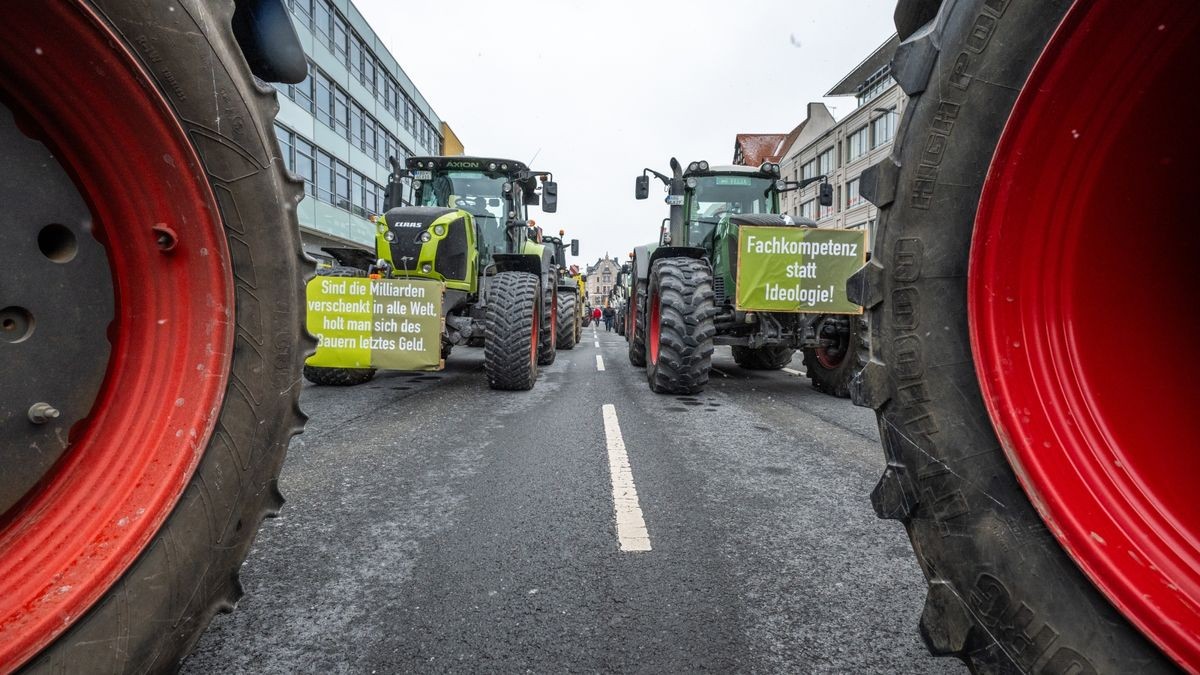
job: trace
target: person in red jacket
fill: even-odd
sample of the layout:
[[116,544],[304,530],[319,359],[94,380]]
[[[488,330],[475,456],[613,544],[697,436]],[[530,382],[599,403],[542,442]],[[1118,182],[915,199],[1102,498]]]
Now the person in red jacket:
[[592,312],[593,321],[597,322],[601,319],[602,311],[600,307],[595,307]]

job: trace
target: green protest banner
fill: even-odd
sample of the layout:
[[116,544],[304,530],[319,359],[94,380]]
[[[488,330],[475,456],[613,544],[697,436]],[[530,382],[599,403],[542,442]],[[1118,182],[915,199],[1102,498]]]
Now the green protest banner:
[[444,285],[439,281],[423,279],[380,279],[318,276],[310,280],[306,287],[307,328],[318,340],[317,352],[305,362],[310,366],[340,368],[373,368],[407,371],[439,370],[445,365],[441,359],[442,307]]
[[739,230],[735,308],[745,311],[828,313],[835,314],[860,314],[863,309],[846,298],[846,280],[865,263],[866,232],[859,230],[851,230],[764,226],[741,226]]

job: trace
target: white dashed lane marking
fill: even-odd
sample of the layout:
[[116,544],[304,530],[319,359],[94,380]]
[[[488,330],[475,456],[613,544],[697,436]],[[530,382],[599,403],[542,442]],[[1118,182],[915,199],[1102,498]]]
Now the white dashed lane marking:
[[605,367],[602,355],[598,354],[596,356],[596,367],[597,371],[604,371]]
[[602,409],[611,478],[616,526],[620,550],[625,551],[651,551],[651,543],[644,519],[615,408],[612,404],[604,404]]
[[805,374],[801,371],[790,368],[784,367],[786,368],[782,368],[782,371],[793,375],[799,376]]

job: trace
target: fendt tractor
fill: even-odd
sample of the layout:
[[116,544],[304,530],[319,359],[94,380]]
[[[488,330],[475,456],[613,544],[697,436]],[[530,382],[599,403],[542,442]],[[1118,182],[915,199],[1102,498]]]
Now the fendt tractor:
[[[377,218],[376,255],[374,259],[357,250],[326,248],[341,264],[321,275],[399,279],[424,279],[442,282],[445,287],[441,310],[444,320],[439,337],[443,359],[455,345],[482,346],[488,383],[493,389],[526,390],[533,387],[540,367],[554,362],[558,342],[560,306],[559,289],[570,290],[560,271],[565,261],[561,242],[549,245],[537,242],[541,235],[527,218],[527,206],[540,204],[546,214],[557,210],[557,186],[549,172],[533,171],[521,162],[506,159],[454,156],[409,158],[403,166],[393,157],[383,214]],[[306,364],[305,377],[316,384],[351,385],[369,381],[376,368],[333,368]],[[414,205],[404,205],[405,184],[411,185]],[[572,251],[578,251],[578,242],[571,242]]]
[[283,500],[275,484],[289,440],[304,424],[297,406],[301,362],[313,343],[304,334],[303,278],[313,267],[302,253],[295,210],[304,186],[288,173],[274,134],[275,93],[263,81],[300,83],[306,76],[306,60],[282,0],[54,0],[4,3],[0,63],[0,177],[5,216],[0,226],[0,541],[0,672],[167,672],[175,670],[216,612],[230,610],[240,598],[239,570],[263,518],[277,512]]
[[570,267],[567,262],[568,250],[573,258],[579,256],[579,241],[574,239],[567,243],[562,238],[565,234],[565,230],[560,230],[558,236],[540,235],[540,242],[550,248],[552,255],[552,265],[556,272],[557,296],[557,345],[558,349],[571,350],[580,341],[583,324],[582,320],[584,309],[584,291],[578,278],[570,273]]
[[[651,174],[665,184],[670,215],[660,233],[660,242],[637,247],[634,252],[626,336],[631,364],[646,367],[649,386],[658,393],[698,393],[708,381],[714,345],[729,345],[737,365],[749,369],[780,369],[789,364],[796,349],[825,355],[851,340],[851,326],[857,324],[858,316],[841,317],[805,311],[799,303],[787,311],[751,311],[737,306],[738,286],[754,283],[739,267],[739,234],[742,227],[816,228],[815,221],[779,216],[779,194],[820,180],[819,199],[822,206],[831,204],[831,188],[822,175],[801,182],[780,180],[778,165],[767,162],[758,167],[738,166],[711,166],[705,161],[693,162],[685,168],[672,157],[670,176],[646,168],[635,182],[635,197],[647,199]],[[824,383],[829,390],[846,389],[851,368],[839,369],[840,361],[831,368],[810,369],[815,382],[833,373],[846,381]],[[835,292],[844,296],[844,277]]]

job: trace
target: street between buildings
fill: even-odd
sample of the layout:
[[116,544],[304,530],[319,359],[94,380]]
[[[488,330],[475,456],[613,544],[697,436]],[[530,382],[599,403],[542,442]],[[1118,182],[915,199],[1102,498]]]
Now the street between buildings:
[[323,672],[562,671],[959,672],[959,663],[929,657],[915,630],[925,586],[900,524],[876,519],[867,496],[884,467],[872,413],[811,390],[798,359],[782,372],[742,371],[719,346],[709,388],[695,397],[651,394],[641,369],[630,367],[622,338],[592,326],[574,351],[561,351],[531,392],[491,392],[482,373],[482,350],[457,348],[440,374],[380,373],[371,383],[351,388],[305,386],[301,404],[311,417],[305,434],[294,440],[279,484],[288,501],[280,517],[266,522],[240,576],[246,592],[235,613],[218,616],[185,663],[184,672]]

